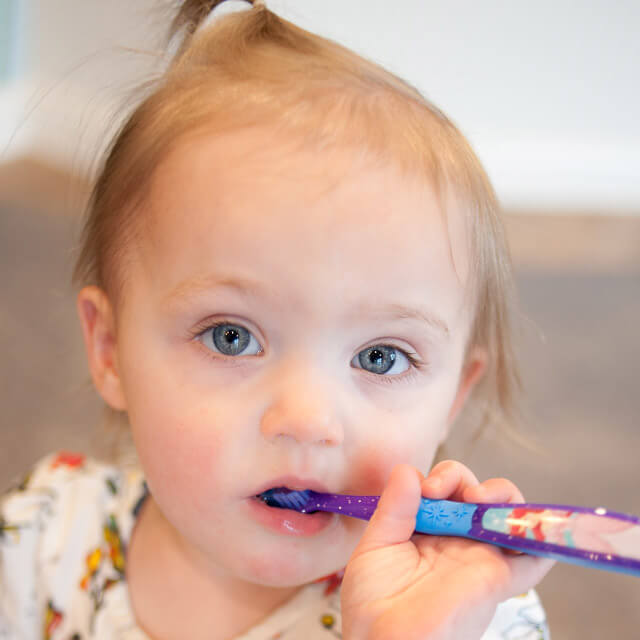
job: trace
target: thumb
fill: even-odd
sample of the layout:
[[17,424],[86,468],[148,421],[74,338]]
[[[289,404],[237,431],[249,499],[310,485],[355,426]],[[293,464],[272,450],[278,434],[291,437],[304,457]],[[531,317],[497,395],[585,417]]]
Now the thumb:
[[377,507],[356,549],[356,554],[365,553],[372,550],[408,541],[414,532],[421,495],[421,475],[416,469],[406,464],[402,464],[395,467],[392,471],[387,485],[382,494]]

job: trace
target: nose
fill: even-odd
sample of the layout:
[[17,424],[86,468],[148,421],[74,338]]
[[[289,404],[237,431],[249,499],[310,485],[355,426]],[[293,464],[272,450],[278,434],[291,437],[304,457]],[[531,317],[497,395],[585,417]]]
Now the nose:
[[292,366],[286,373],[281,371],[274,384],[275,388],[271,396],[271,401],[266,408],[261,418],[260,429],[264,437],[270,440],[286,437],[300,443],[320,444],[327,446],[338,446],[343,442],[344,436],[342,424],[336,413],[336,398],[329,384],[323,384],[318,375],[312,376]]

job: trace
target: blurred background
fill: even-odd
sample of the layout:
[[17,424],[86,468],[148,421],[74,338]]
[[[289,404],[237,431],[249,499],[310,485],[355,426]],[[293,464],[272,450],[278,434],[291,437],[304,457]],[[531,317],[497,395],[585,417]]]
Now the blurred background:
[[[472,446],[463,425],[454,436],[449,451],[472,467],[481,478],[504,475],[516,481],[531,501],[599,506],[640,515],[640,388],[640,117],[640,3],[630,0],[509,2],[505,0],[465,1],[402,0],[393,4],[380,0],[270,0],[269,7],[303,27],[334,38],[403,76],[446,112],[466,134],[485,165],[502,202],[518,280],[525,330],[520,346],[529,420],[527,434],[542,446],[540,454],[489,435]],[[41,456],[56,449],[73,449],[102,457],[105,445],[101,406],[89,380],[70,278],[81,213],[101,151],[128,107],[135,85],[163,70],[161,37],[168,21],[167,3],[153,1],[0,0],[0,455],[0,491]],[[555,639],[640,638],[640,580],[563,564],[555,568],[539,588]]]

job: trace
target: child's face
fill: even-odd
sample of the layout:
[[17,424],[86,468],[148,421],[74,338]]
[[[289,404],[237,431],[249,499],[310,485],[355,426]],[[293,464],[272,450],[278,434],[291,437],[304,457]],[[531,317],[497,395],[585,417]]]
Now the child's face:
[[467,271],[462,224],[456,211],[449,211],[451,244],[431,187],[360,160],[351,151],[315,153],[276,147],[266,132],[254,131],[221,138],[204,136],[179,145],[156,171],[147,210],[149,225],[125,286],[125,302],[118,311],[115,361],[120,381],[122,404],[128,412],[138,453],[154,499],[185,545],[213,568],[263,584],[292,585],[309,581],[344,566],[365,525],[362,521],[330,515],[304,516],[263,506],[252,496],[272,486],[284,486],[359,494],[379,494],[394,464],[406,461],[426,471],[480,365],[461,371],[471,315],[463,305],[463,286]]

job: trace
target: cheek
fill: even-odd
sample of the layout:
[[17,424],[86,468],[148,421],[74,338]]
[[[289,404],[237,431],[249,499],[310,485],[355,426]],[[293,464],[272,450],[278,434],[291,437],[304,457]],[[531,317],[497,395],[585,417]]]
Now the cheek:
[[453,375],[451,379],[445,378],[433,386],[429,393],[424,393],[420,400],[409,406],[405,406],[390,416],[373,414],[363,423],[369,426],[359,434],[359,442],[349,456],[349,488],[363,494],[379,494],[387,481],[392,469],[398,464],[402,463],[411,465],[426,475],[432,463],[439,445],[446,432],[446,417],[449,406],[448,400],[453,394]]
[[224,419],[220,417],[215,421],[208,419],[206,411],[181,410],[173,404],[159,403],[153,408],[148,408],[133,414],[131,419],[134,438],[144,457],[163,461],[170,466],[179,467],[186,471],[194,467],[200,470],[206,460],[215,461],[225,447],[225,432],[218,423]]
[[350,487],[354,486],[354,493],[369,494],[380,494],[385,485],[392,470],[397,464],[404,463],[412,465],[426,475],[436,451],[438,443],[436,438],[423,436],[410,443],[405,439],[396,442],[393,438],[380,439],[366,447],[363,451],[353,457],[350,474],[351,478]]
[[[164,349],[163,343],[134,328],[124,336],[121,361],[121,375],[133,437],[143,468],[149,475],[162,477],[170,474],[175,481],[186,475],[203,473],[207,464],[213,464],[220,451],[224,447],[227,430],[221,428],[228,420],[225,404],[215,397],[215,392],[207,395],[197,393],[184,377],[179,364]],[[218,409],[214,417],[210,409],[214,406]]]
[[192,397],[187,389],[177,390],[167,377],[157,376],[138,386],[129,403],[132,434],[141,464],[151,491],[167,511],[181,511],[187,507],[183,496],[189,496],[189,507],[206,512],[213,508],[214,497],[229,481],[229,459],[237,459],[237,449],[242,431],[238,424],[238,411],[233,411],[223,398],[217,398],[212,394],[204,400],[200,397]]
[[215,467],[223,446],[222,438],[217,435],[215,429],[205,430],[199,421],[195,421],[188,415],[171,413],[172,407],[165,404],[158,404],[152,409],[146,409],[143,414],[135,414],[131,417],[133,437],[140,460],[152,492],[178,496],[187,494],[197,498],[198,488],[208,485],[207,479],[211,474],[211,469]]

